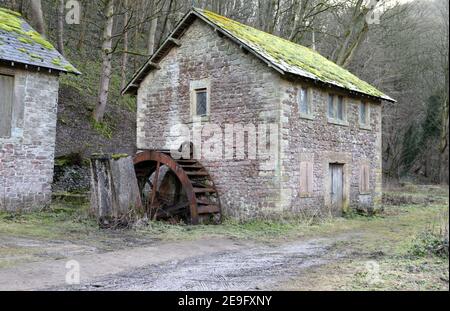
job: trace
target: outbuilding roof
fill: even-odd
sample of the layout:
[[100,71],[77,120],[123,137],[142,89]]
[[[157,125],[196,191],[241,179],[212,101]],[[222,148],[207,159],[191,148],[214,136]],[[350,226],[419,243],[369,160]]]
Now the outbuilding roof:
[[124,93],[136,91],[140,83],[150,70],[158,67],[158,63],[177,42],[194,19],[199,18],[211,26],[218,32],[229,38],[265,62],[271,67],[283,74],[297,76],[346,90],[350,92],[393,102],[394,100],[373,86],[311,49],[246,25],[209,11],[195,8],[187,14],[168,38],[156,52],[136,74],[123,92]]
[[4,8],[0,8],[0,62],[14,64],[22,64],[26,66],[32,66],[38,68],[44,68],[56,71],[77,74],[81,73],[72,65],[44,38],[37,32],[22,18],[21,14]]

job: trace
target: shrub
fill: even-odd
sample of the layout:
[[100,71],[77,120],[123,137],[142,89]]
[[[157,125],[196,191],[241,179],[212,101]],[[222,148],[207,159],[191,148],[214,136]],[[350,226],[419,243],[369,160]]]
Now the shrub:
[[420,257],[431,256],[436,256],[444,258],[449,258],[449,238],[448,211],[442,214],[440,218],[440,226],[434,228],[428,229],[418,235],[414,240],[410,251],[412,255]]

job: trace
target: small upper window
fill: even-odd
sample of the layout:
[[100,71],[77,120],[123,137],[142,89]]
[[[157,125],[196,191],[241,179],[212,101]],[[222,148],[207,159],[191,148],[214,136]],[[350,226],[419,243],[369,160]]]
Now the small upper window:
[[4,138],[12,136],[11,135],[12,121],[12,117],[14,97],[14,77],[12,76],[4,75],[0,74],[0,138]]
[[331,119],[341,121],[346,121],[346,110],[345,112],[346,107],[343,96],[338,96],[331,94],[329,94],[328,101],[328,117]]
[[199,89],[195,90],[196,102],[196,116],[207,116],[208,112],[208,98],[207,89],[205,88],[203,89]]
[[328,117],[332,119],[334,119],[335,115],[334,114],[334,95],[332,95],[330,94],[328,98]]
[[300,114],[305,115],[311,115],[311,107],[310,103],[311,99],[311,94],[309,89],[307,88],[302,87],[301,89],[300,87],[298,98],[299,104],[299,108]]
[[209,120],[210,110],[210,103],[211,85],[209,79],[204,79],[202,80],[190,81],[190,114],[192,122],[205,121]]
[[370,124],[369,109],[369,104],[365,102],[361,102],[359,111],[360,111],[359,117],[359,121],[360,125],[364,126],[368,126]]
[[343,98],[342,96],[338,96],[337,101],[337,119],[343,121],[344,119],[344,105]]

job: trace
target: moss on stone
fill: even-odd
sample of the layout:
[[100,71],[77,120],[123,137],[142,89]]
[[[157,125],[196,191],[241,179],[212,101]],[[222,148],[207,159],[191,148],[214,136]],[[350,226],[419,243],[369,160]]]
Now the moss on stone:
[[273,62],[284,68],[304,71],[314,76],[322,82],[334,84],[350,90],[359,92],[378,97],[382,97],[387,96],[366,82],[363,81],[345,69],[341,67],[314,51],[308,48],[284,39],[240,23],[206,10],[195,9],[208,20],[265,56]]
[[21,17],[20,13],[14,12],[8,9],[0,8],[0,29],[7,32],[12,32],[17,34],[18,40],[22,41],[27,39],[26,43],[30,44],[30,42],[40,44],[44,48],[48,50],[54,50],[53,45],[42,37],[39,33],[33,30],[26,31],[23,26],[24,22]]
[[42,61],[45,60],[40,56],[33,53],[29,55],[31,56],[29,57],[33,60],[37,60]]
[[126,158],[130,155],[126,154],[112,154],[111,156],[113,160],[118,160],[124,158]]
[[56,65],[57,66],[62,66],[62,62],[60,58],[56,58],[52,59],[52,64]]
[[29,44],[33,45],[34,43],[32,40],[24,37],[20,37],[18,40],[23,43],[25,44]]
[[64,69],[69,72],[75,73],[78,71],[70,64],[66,64],[68,65],[63,66]]
[[19,51],[23,53],[28,54],[28,51],[24,48],[18,48],[18,52]]

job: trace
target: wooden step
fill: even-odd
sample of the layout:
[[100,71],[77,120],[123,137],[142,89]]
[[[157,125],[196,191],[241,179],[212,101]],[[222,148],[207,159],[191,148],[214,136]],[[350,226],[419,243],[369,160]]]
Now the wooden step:
[[198,188],[210,188],[211,186],[212,185],[208,185],[200,182],[192,181],[191,179],[191,183],[193,187]]
[[194,188],[194,193],[216,193],[216,190],[212,188]]
[[209,174],[205,171],[185,171],[185,173],[189,176],[209,176]]
[[196,200],[198,205],[215,205],[217,204],[208,200],[198,199]]
[[197,164],[190,165],[192,164],[181,164],[180,166],[184,169],[202,169],[205,168],[201,165]]
[[198,206],[198,208],[197,210],[199,215],[204,214],[211,214],[218,213],[220,212],[220,208],[216,205],[207,205],[205,206]]
[[190,159],[178,159],[180,160],[175,160],[179,165],[192,164],[196,164],[197,162],[196,160]]

